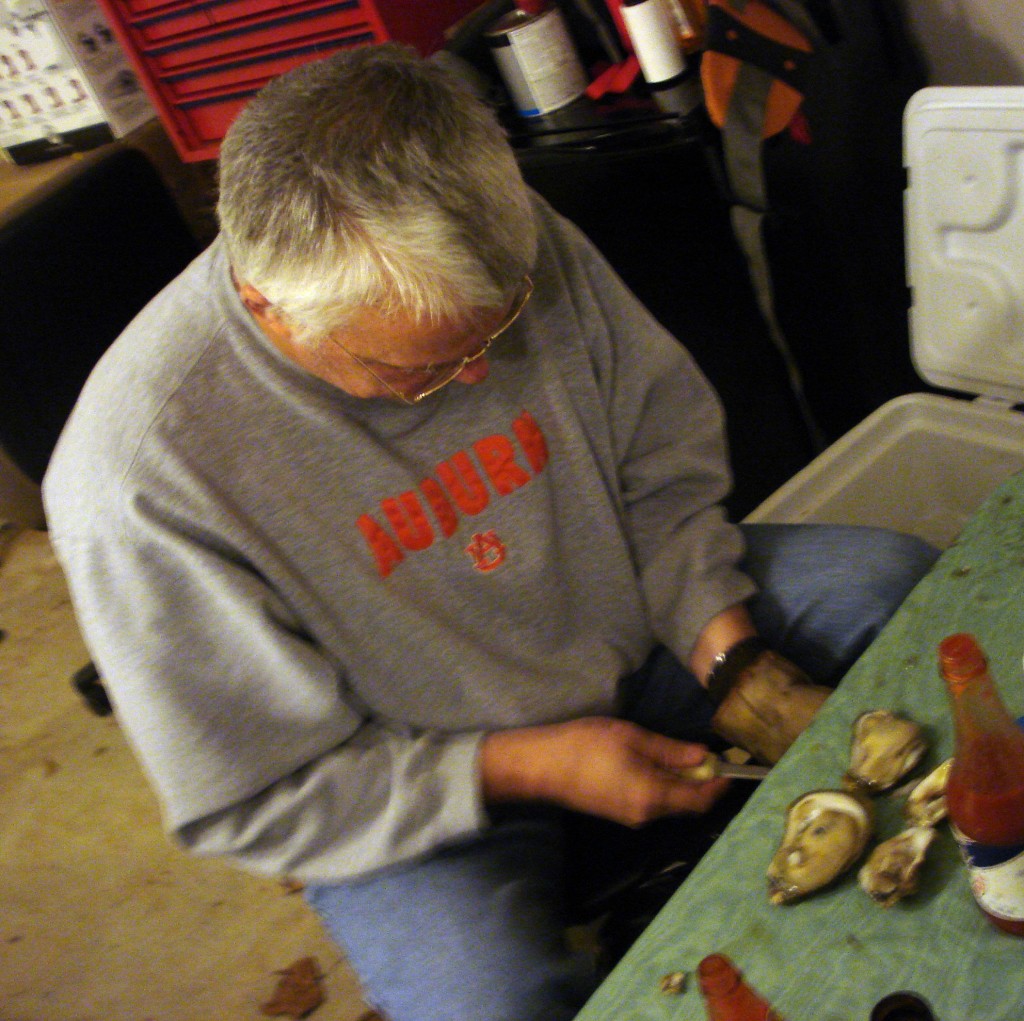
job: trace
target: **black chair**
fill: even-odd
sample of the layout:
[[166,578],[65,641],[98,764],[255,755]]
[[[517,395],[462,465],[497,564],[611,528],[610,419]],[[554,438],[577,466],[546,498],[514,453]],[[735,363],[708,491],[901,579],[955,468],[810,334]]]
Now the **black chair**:
[[31,481],[40,482],[63,425],[96,361],[138,311],[198,253],[199,245],[153,163],[138,149],[114,147],[101,155],[91,154],[84,166],[52,182],[52,186],[0,224],[0,445]]
[[[52,181],[49,188],[9,214],[0,229],[0,447],[30,481],[40,483],[60,432],[94,364],[140,309],[198,253],[200,246],[152,162],[138,149],[113,147]],[[93,711],[104,716],[112,710],[95,668],[90,662],[74,674],[73,683]]]

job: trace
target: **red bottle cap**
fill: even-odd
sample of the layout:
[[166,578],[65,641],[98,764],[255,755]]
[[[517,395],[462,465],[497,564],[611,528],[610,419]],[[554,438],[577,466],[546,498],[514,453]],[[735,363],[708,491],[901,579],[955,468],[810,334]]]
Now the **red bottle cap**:
[[973,635],[965,633],[958,633],[945,638],[939,645],[939,659],[944,676],[952,680],[966,681],[985,671],[987,667],[987,661],[984,654]]
[[721,995],[731,990],[739,983],[740,977],[738,970],[729,958],[722,954],[715,953],[706,957],[698,964],[697,973],[700,990],[706,995]]

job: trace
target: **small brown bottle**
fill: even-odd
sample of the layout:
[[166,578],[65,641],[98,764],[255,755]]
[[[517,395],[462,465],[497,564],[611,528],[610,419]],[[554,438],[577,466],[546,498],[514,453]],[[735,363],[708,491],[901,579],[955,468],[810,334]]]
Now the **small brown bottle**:
[[939,643],[940,670],[947,685],[955,727],[956,745],[946,793],[949,818],[967,867],[972,891],[980,908],[994,925],[1014,935],[1024,936],[1024,732],[1007,710],[989,672],[986,658],[972,634],[954,634]]
[[727,956],[715,953],[705,957],[699,964],[697,970],[698,983],[704,998],[709,1021],[782,1021],[781,1017],[772,1009],[771,1005],[751,988],[745,981],[742,974]]
[[681,47],[687,55],[704,48],[706,40],[707,18],[707,0],[668,0],[668,5]]

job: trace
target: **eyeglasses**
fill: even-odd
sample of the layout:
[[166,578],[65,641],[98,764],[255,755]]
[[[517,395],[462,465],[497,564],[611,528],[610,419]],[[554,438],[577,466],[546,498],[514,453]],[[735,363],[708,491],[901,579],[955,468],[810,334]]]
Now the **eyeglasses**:
[[404,376],[410,380],[408,386],[412,387],[412,380],[418,376],[422,385],[411,394],[403,391],[404,384],[393,385],[367,361],[352,352],[332,336],[331,341],[365,370],[393,396],[410,407],[440,390],[454,380],[466,367],[484,356],[494,341],[509,329],[519,317],[533,292],[533,283],[530,277],[526,276],[519,292],[501,325],[490,335],[476,351],[459,359],[447,362],[431,363],[425,366],[414,367],[390,365],[386,363],[375,363],[379,368],[391,373],[395,377]]

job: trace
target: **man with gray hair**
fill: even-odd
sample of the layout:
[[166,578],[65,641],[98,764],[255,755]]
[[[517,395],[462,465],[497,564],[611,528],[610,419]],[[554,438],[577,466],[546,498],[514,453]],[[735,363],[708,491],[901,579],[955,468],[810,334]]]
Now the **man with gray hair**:
[[574,1016],[599,979],[592,960],[565,947],[566,871],[586,849],[570,846],[568,820],[585,814],[625,828],[710,808],[727,785],[678,775],[702,760],[712,731],[773,763],[807,724],[829,690],[834,685],[935,557],[918,541],[871,529],[735,527],[719,506],[730,485],[719,401],[683,347],[650,317],[581,234],[526,188],[495,116],[441,67],[392,44],[355,50],[300,67],[269,84],[240,114],[221,147],[218,240],[136,318],[95,370],[64,433],[44,485],[49,524],[87,642],[126,732],[158,793],[168,829],[194,853],[225,856],[263,875],[296,877],[359,973],[369,1000],[394,1021],[551,1021]]

